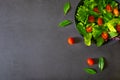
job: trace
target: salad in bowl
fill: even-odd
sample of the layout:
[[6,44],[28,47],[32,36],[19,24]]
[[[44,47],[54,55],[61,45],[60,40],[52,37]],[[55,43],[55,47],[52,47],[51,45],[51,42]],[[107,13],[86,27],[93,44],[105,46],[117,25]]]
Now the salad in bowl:
[[111,39],[119,36],[120,32],[120,20],[119,3],[117,1],[113,0],[81,0],[77,7],[75,14],[75,17],[76,27],[78,31],[82,36],[84,38],[84,42],[87,46],[91,46],[92,43],[95,43],[98,47],[101,46],[107,42],[109,42],[110,38]]

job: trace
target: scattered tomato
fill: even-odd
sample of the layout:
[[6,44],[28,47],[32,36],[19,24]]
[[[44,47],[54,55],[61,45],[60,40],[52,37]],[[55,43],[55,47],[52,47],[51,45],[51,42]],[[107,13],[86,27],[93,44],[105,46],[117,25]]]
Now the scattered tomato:
[[92,26],[90,26],[86,28],[86,32],[92,32]]
[[99,11],[98,7],[96,7],[92,10],[95,12],[99,13]]
[[75,42],[74,38],[70,37],[68,39],[68,44],[73,45]]
[[102,18],[98,18],[97,22],[100,27],[103,23],[103,19]]
[[107,32],[103,32],[102,35],[101,35],[104,40],[107,40],[108,38],[108,33]]
[[95,63],[94,59],[90,58],[87,59],[87,63],[89,66],[93,66]]
[[106,9],[108,12],[112,12],[112,8],[110,4],[108,4],[106,5]]
[[116,28],[117,32],[119,32],[120,34],[120,25],[117,25]]
[[95,20],[94,16],[89,16],[88,19],[89,22],[94,22]]
[[119,12],[118,8],[114,8],[113,11],[113,12],[115,16],[119,16]]

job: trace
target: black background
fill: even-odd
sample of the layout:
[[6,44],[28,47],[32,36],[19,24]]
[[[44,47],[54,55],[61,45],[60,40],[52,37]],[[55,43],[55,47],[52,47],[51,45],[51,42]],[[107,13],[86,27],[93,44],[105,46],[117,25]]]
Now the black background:
[[[120,80],[120,60],[120,42],[113,42],[98,48],[94,45],[90,47],[86,47],[84,44],[82,38],[80,42],[72,46],[68,45],[67,40],[68,37],[80,37],[79,33],[75,30],[74,15],[75,9],[79,1],[80,0],[70,0],[72,8],[71,9],[69,13],[65,16],[64,17],[63,10],[63,4],[69,0],[0,0],[0,80]],[[106,66],[103,72],[100,72],[97,66],[97,64],[96,64],[91,68],[95,68],[98,71],[96,75],[89,75],[82,69],[90,67],[86,64],[86,59],[90,57],[94,58],[98,59],[97,58],[101,57],[102,55],[106,60]],[[60,21],[65,20],[63,19],[68,19],[73,21],[73,24],[65,28],[61,28],[57,26]]]

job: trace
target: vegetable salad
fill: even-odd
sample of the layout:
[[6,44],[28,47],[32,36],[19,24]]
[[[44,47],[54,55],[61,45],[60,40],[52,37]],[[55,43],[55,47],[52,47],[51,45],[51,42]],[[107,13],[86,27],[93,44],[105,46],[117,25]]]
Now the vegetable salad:
[[87,46],[91,46],[92,42],[94,42],[98,47],[101,46],[110,39],[115,37],[119,35],[120,31],[120,21],[119,6],[118,2],[117,2],[113,0],[82,0],[80,3],[80,4],[77,9],[75,16],[76,21],[76,25],[77,29],[79,32],[84,38],[84,42]]

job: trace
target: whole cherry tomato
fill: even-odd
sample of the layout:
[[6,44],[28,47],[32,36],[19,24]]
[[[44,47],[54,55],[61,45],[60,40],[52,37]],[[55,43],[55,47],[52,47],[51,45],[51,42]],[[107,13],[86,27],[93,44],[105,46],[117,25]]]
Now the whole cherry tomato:
[[70,37],[68,39],[68,44],[73,45],[75,42],[74,38]]
[[89,66],[93,66],[95,63],[94,59],[93,58],[89,58],[87,59],[87,63]]

